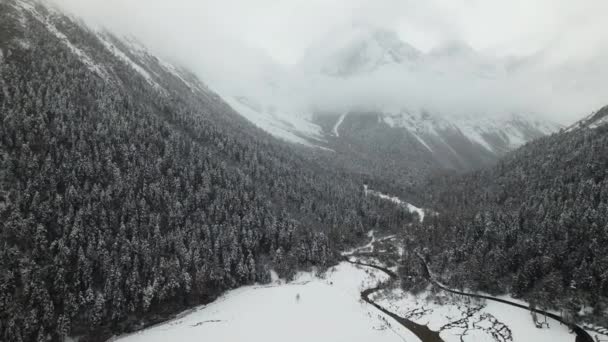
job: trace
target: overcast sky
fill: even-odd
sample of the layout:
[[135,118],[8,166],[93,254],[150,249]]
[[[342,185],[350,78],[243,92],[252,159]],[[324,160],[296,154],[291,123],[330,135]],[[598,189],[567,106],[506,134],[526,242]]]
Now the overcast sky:
[[[553,81],[561,81],[560,77],[570,77],[563,83],[576,84],[571,102],[564,112],[556,115],[560,121],[568,121],[602,104],[608,103],[608,92],[602,89],[595,89],[603,84],[603,76],[608,74],[608,24],[605,19],[608,12],[608,1],[601,0],[365,0],[78,0],[52,0],[92,22],[121,32],[134,34],[152,48],[189,65],[193,69],[218,68],[232,79],[260,68],[260,61],[273,60],[284,66],[295,65],[308,48],[334,29],[356,24],[378,26],[395,30],[403,40],[423,51],[427,51],[447,41],[461,41],[490,56],[540,56],[541,66],[570,72],[548,76]],[[560,101],[569,94],[559,93]]]

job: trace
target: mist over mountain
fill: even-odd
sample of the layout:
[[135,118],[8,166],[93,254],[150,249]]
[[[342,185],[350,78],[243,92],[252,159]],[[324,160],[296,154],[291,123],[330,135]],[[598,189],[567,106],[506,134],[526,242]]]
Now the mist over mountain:
[[255,341],[450,342],[608,342],[608,115],[606,79],[608,32],[603,28],[608,3],[598,0],[583,3],[564,0],[511,1],[418,0],[87,0],[0,0],[0,342],[76,342]]
[[[527,25],[537,24],[529,40],[542,39],[533,49],[522,43],[519,50],[491,46],[502,43],[509,46],[502,16],[514,15],[507,6],[479,5],[481,10],[488,10],[487,18],[470,18],[470,24],[496,19],[495,25],[487,25],[485,32],[467,30],[467,23],[452,23],[461,15],[454,3],[454,15],[436,10],[440,6],[433,1],[427,4],[415,4],[410,1],[384,6],[365,0],[357,0],[357,11],[344,11],[342,4],[295,1],[278,5],[270,0],[267,7],[238,4],[244,11],[236,11],[238,0],[219,4],[186,0],[178,7],[156,0],[147,3],[137,21],[130,20],[127,15],[143,7],[139,0],[105,2],[94,0],[85,3],[73,0],[54,0],[61,6],[84,17],[88,22],[107,27],[116,32],[133,34],[157,53],[191,69],[225,97],[244,97],[270,108],[281,121],[307,119],[318,109],[342,110],[347,105],[371,108],[390,105],[398,108],[423,109],[445,116],[464,115],[494,116],[533,113],[541,118],[568,125],[603,105],[602,98],[608,96],[601,82],[607,77],[605,37],[597,28],[600,23],[592,19],[574,26],[556,39],[541,30],[563,30],[555,24],[581,14],[577,6],[561,3],[545,8],[539,3],[533,5],[538,20],[508,26],[520,41]],[[354,77],[325,77],[358,69],[367,71]],[[318,21],[313,25],[319,9],[335,21]],[[290,22],[290,30],[275,29],[284,22]],[[432,28],[419,21],[423,14]],[[576,45],[581,39],[588,40],[590,44]],[[603,5],[594,2],[599,14]],[[428,29],[421,37],[420,25]],[[299,7],[304,9],[295,16]],[[159,22],[168,23],[161,28]],[[502,13],[494,10],[502,7]],[[584,15],[596,15],[588,11]]]
[[345,78],[372,72],[386,65],[397,64],[415,66],[422,53],[412,46],[401,40],[396,32],[384,29],[358,26],[350,28],[341,32],[331,32],[325,38],[309,47],[296,67],[310,73],[318,73]]
[[[219,96],[188,71],[159,58],[134,41],[89,27],[45,2],[25,0],[0,0],[0,222],[0,341],[65,341],[73,336],[85,341],[104,341],[117,334],[138,329],[171,318],[181,310],[213,300],[225,290],[247,284],[268,283],[274,274],[291,279],[299,268],[326,267],[328,261],[339,258],[338,250],[328,250],[329,245],[351,245],[377,224],[389,229],[412,221],[413,215],[395,205],[365,194],[359,176],[320,162],[295,146],[274,138],[245,120]],[[310,191],[319,193],[305,199]]]
[[[493,53],[458,24],[441,18],[442,10],[459,19],[472,19],[460,9],[476,12],[486,4],[440,5],[438,1],[393,3],[391,11],[407,13],[408,22],[431,21],[434,28],[421,30],[430,36],[445,31],[433,42],[416,37],[416,28],[397,25],[404,17],[366,0],[256,1],[254,5],[240,0],[212,1],[112,0],[108,2],[60,0],[61,8],[41,0],[0,0],[0,341],[30,342],[299,341],[550,342],[592,342],[608,340],[608,117],[608,106],[582,116],[582,109],[604,100],[602,50],[585,41],[590,50],[562,60],[550,46],[514,56]],[[490,18],[477,14],[477,29],[487,27],[488,38],[505,41]],[[563,111],[582,119],[565,127]],[[570,8],[556,1],[540,9]],[[263,34],[265,30],[274,32],[277,43]],[[499,11],[519,6],[494,4]],[[539,16],[540,24],[551,26],[548,17]],[[507,26],[520,27],[517,20],[506,20]],[[345,15],[333,23],[336,9]],[[283,31],[270,30],[276,20]]]
[[359,25],[329,34],[308,49],[299,63],[290,68],[282,68],[280,72],[266,75],[263,82],[258,82],[255,93],[222,94],[237,111],[268,132],[288,141],[335,151],[340,164],[357,172],[403,181],[407,184],[438,170],[468,170],[493,163],[501,156],[533,139],[558,131],[562,126],[535,112],[523,103],[517,104],[514,98],[506,97],[512,79],[523,69],[515,67],[512,59],[494,59],[479,53],[463,42],[451,41],[428,52],[422,52],[402,40],[395,31]]

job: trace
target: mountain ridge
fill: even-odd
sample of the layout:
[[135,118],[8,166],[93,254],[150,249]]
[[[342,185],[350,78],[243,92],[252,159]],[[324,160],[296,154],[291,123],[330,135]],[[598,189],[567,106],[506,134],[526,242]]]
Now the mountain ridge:
[[0,73],[0,246],[0,339],[10,341],[58,341],[77,336],[82,341],[104,341],[116,334],[133,331],[172,317],[181,310],[211,301],[228,289],[247,284],[269,282],[271,269],[288,279],[299,269],[327,267],[337,256],[338,251],[363,239],[364,232],[378,225],[391,231],[413,219],[411,214],[396,206],[364,195],[360,176],[318,162],[296,147],[283,143],[250,123],[188,73],[176,70],[130,43],[94,30],[36,1],[1,0],[0,9],[0,46],[3,56]]
[[570,126],[565,130],[572,131],[576,129],[591,128],[596,128],[606,124],[608,124],[608,105],[594,112]]
[[[384,146],[390,151],[401,149],[403,154],[391,153],[393,158],[410,160],[426,171],[439,172],[449,170],[467,171],[494,162],[501,156],[533,139],[559,131],[562,127],[533,114],[504,110],[490,106],[469,111],[464,108],[436,106],[417,101],[405,105],[390,97],[398,95],[398,91],[391,90],[391,95],[385,96],[380,88],[377,94],[368,95],[364,88],[368,77],[383,84],[383,77],[416,79],[417,73],[427,73],[439,78],[448,71],[470,75],[481,80],[506,72],[506,66],[492,65],[482,56],[461,42],[450,42],[427,53],[423,53],[402,40],[396,32],[365,26],[359,26],[330,35],[313,45],[294,68],[294,73],[302,72],[306,87],[325,86],[329,94],[336,93],[342,103],[336,104],[336,99],[330,98],[295,109],[260,104],[253,109],[232,101],[237,110],[260,127],[285,140],[349,155],[340,158],[352,160],[347,163],[365,173],[365,167],[352,161],[358,159],[362,161],[377,158],[361,154],[383,154],[386,150],[366,151],[365,145],[355,149],[347,147],[354,134],[336,134],[335,128],[354,118],[348,113],[356,113],[359,118],[363,112],[378,120],[365,120],[370,126],[359,132],[366,136],[355,138],[377,146],[385,144],[377,139],[384,139],[387,130],[401,130],[400,134],[410,136],[393,145]],[[407,152],[422,147],[427,150],[414,158]],[[387,85],[397,89],[400,84],[387,81]],[[246,98],[246,103],[257,103],[256,98]],[[306,89],[295,91],[295,97]],[[350,96],[349,88],[353,88],[354,95]],[[414,166],[415,173],[422,171]],[[442,96],[438,94],[437,101],[441,101]],[[406,89],[402,96],[408,96]],[[428,168],[422,164],[435,166]],[[383,100],[388,103],[376,103]]]

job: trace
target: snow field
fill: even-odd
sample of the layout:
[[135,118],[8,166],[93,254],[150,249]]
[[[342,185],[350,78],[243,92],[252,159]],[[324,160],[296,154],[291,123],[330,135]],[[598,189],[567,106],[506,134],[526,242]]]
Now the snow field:
[[[427,324],[431,330],[441,331],[440,336],[447,342],[460,342],[462,334],[464,342],[505,342],[509,341],[518,342],[526,342],[530,341],[541,342],[572,342],[576,336],[570,333],[567,327],[552,319],[546,318],[550,328],[539,329],[534,324],[528,311],[502,303],[457,296],[440,291],[437,295],[432,295],[430,288],[416,295],[397,289],[375,294],[374,300],[381,305],[401,316],[408,318],[420,324]],[[537,319],[544,323],[544,316],[539,314]]]
[[347,263],[342,263],[325,273],[324,278],[315,277],[310,273],[300,273],[293,282],[285,283],[279,282],[264,286],[249,286],[230,291],[211,304],[199,307],[181,317],[136,333],[119,337],[113,340],[124,342],[204,341],[222,342],[257,341],[272,342],[276,341],[307,342],[314,341],[341,342],[366,342],[370,341],[389,342],[418,341],[415,336],[370,305],[360,300],[360,291],[388,278],[385,274],[379,271],[355,266]]

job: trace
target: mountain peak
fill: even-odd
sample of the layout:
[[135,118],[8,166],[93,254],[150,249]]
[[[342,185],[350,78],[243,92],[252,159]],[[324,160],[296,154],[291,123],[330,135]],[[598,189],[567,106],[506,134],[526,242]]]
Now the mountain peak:
[[476,56],[477,52],[469,45],[465,42],[457,40],[451,40],[453,41],[448,41],[432,49],[429,53],[430,56],[437,57],[465,57]]
[[347,32],[335,32],[328,35],[318,43],[309,48],[300,64],[305,70],[322,73],[331,76],[348,77],[363,73],[371,72],[386,65],[414,62],[421,56],[421,52],[414,47],[402,40],[396,32],[382,28],[370,27],[358,27]]

